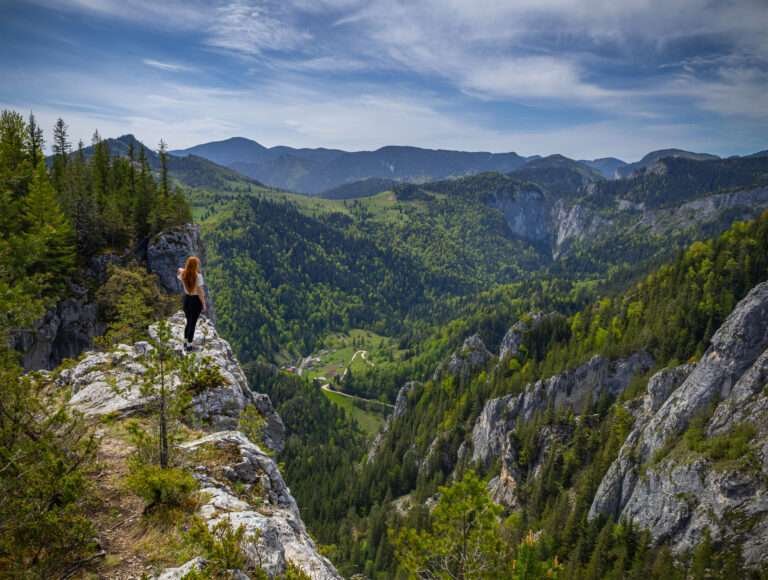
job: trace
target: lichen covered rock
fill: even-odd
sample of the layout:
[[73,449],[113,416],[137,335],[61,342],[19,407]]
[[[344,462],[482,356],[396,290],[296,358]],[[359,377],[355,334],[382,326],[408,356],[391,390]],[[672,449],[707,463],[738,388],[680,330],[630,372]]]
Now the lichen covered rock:
[[244,545],[244,551],[252,566],[262,567],[272,578],[285,573],[286,566],[291,563],[315,580],[340,579],[339,574],[327,559],[319,554],[301,519],[298,508],[273,459],[238,431],[218,432],[181,446],[193,461],[200,460],[194,476],[199,480],[205,502],[199,509],[199,513],[211,528],[225,520],[235,529],[244,525],[247,536],[256,537]]

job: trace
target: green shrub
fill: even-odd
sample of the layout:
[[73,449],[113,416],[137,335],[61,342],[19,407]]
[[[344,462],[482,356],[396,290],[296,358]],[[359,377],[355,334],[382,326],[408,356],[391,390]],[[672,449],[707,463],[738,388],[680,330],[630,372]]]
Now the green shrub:
[[173,310],[177,300],[160,291],[155,274],[148,274],[144,268],[135,263],[126,267],[110,266],[108,270],[108,279],[99,289],[96,295],[100,315],[107,324],[107,332],[96,341],[99,346],[107,348],[118,343],[130,343],[147,338],[147,329],[152,322],[169,314]]
[[261,443],[266,422],[265,418],[262,415],[253,405],[247,405],[241,414],[239,422],[239,430],[244,433],[249,440],[256,443]]
[[746,423],[741,423],[734,426],[729,432],[711,437],[703,442],[700,446],[701,451],[714,461],[721,461],[738,460],[748,456],[751,452],[750,443],[756,434],[756,429],[753,425]]
[[188,392],[193,396],[208,390],[219,388],[224,385],[224,378],[218,366],[214,363],[210,357],[204,357],[198,360],[196,357],[187,357],[183,363],[181,369],[181,378]]
[[198,487],[198,483],[191,474],[179,468],[162,468],[156,465],[145,464],[138,462],[131,462],[129,474],[126,481],[127,487],[141,497],[145,502],[147,511],[159,506],[172,507],[182,507],[190,503],[191,495]]
[[231,570],[239,570],[249,573],[249,577],[259,580],[268,578],[262,569],[256,569],[250,565],[243,549],[243,544],[256,542],[258,538],[257,534],[246,535],[246,528],[242,525],[235,529],[228,520],[221,520],[212,529],[202,520],[198,517],[190,527],[187,538],[189,542],[195,549],[200,551],[202,557],[207,561],[203,570],[186,576],[186,580],[202,578],[226,578]]

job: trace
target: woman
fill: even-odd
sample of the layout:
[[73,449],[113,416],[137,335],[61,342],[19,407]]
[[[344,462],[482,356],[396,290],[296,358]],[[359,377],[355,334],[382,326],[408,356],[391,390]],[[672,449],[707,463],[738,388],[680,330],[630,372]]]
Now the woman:
[[189,256],[186,260],[184,268],[177,269],[177,277],[182,283],[184,291],[183,304],[183,308],[186,318],[186,325],[184,333],[185,341],[185,346],[188,350],[192,346],[196,324],[201,312],[205,312],[207,308],[205,299],[204,282],[202,274],[200,271],[200,260],[195,256]]

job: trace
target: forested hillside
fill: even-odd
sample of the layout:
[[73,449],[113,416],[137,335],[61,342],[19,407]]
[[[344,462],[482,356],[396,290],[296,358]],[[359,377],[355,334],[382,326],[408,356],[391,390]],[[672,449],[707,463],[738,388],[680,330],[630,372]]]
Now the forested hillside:
[[[423,506],[455,472],[463,482],[442,490],[446,500],[484,503],[485,487],[477,484],[470,466],[487,478],[499,474],[499,463],[473,464],[461,449],[476,436],[480,412],[489,398],[515,396],[527,385],[581,366],[597,354],[609,360],[624,360],[633,353],[644,352],[652,362],[635,375],[622,393],[588,400],[582,410],[542,406],[541,411],[511,426],[517,447],[515,469],[536,469],[535,476],[516,475],[519,488],[510,518],[495,524],[493,518],[477,525],[489,526],[481,537],[489,558],[497,549],[508,550],[511,558],[532,547],[535,567],[558,568],[568,578],[640,577],[644,575],[700,578],[704,566],[716,577],[748,577],[741,567],[738,546],[722,545],[716,555],[708,545],[677,564],[666,549],[652,549],[645,531],[606,519],[587,520],[588,511],[599,482],[631,429],[633,418],[626,406],[643,394],[652,370],[699,359],[713,334],[738,301],[756,284],[768,278],[768,213],[752,223],[739,223],[715,240],[694,244],[672,263],[656,271],[625,292],[605,298],[569,317],[553,314],[543,319],[522,317],[525,322],[510,331],[514,346],[500,360],[484,351],[484,346],[469,342],[457,350],[456,366],[410,376],[417,381],[401,394],[403,409],[377,444],[374,459],[364,464],[360,475],[355,478],[352,504],[357,514],[368,514],[367,518],[350,517],[348,525],[367,534],[367,544],[347,543],[342,549],[355,567],[391,575],[400,567],[428,565],[429,556],[415,553],[414,543],[434,556],[435,525],[453,525],[435,510],[431,516]],[[556,433],[557,452],[542,450],[541,430]],[[536,530],[536,539],[526,539],[527,530]]]

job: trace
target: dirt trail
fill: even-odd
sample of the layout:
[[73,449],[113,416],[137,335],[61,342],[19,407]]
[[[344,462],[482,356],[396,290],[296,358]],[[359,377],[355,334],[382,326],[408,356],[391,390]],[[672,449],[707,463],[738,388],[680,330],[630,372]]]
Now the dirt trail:
[[144,577],[152,577],[158,569],[147,558],[140,544],[146,533],[147,527],[143,514],[144,506],[142,499],[125,488],[125,480],[128,470],[128,458],[134,449],[126,441],[105,430],[100,433],[101,439],[97,457],[98,471],[92,474],[94,497],[89,516],[96,529],[101,548],[106,553],[104,558],[97,559],[73,578],[92,578],[95,573],[97,577],[121,580],[140,579]]

